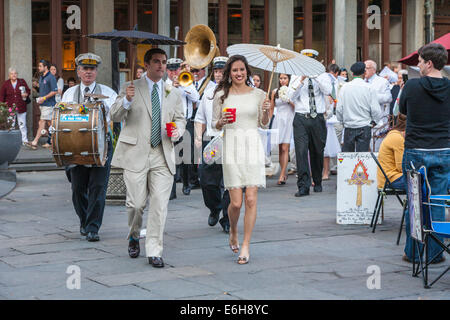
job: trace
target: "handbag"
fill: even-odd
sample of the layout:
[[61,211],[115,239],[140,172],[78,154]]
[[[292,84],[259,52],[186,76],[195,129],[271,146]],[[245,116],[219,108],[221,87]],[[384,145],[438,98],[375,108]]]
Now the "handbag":
[[210,165],[214,163],[219,163],[222,157],[223,143],[223,133],[221,133],[221,134],[213,138],[205,147],[203,151],[203,159],[206,164]]

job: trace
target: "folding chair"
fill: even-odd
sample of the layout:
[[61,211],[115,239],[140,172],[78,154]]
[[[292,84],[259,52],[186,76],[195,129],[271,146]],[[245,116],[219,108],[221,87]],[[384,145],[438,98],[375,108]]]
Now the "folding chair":
[[[429,284],[428,269],[431,262],[445,251],[450,255],[450,242],[447,246],[436,236],[440,236],[444,238],[450,238],[450,222],[440,221],[433,221],[431,211],[431,207],[434,206],[450,208],[449,202],[450,200],[450,195],[431,195],[431,190],[427,179],[426,168],[421,166],[418,173],[421,177],[422,186],[421,190],[423,194],[419,195],[419,199],[424,201],[420,201],[420,210],[412,209],[414,216],[413,221],[421,221],[421,232],[423,234],[418,237],[422,239],[417,239],[417,233],[415,234],[411,233],[414,243],[413,248],[413,258],[415,255],[415,250],[418,249],[419,263],[416,269],[415,263],[415,259],[413,259],[413,276],[418,276],[421,272],[423,275],[424,288],[429,288],[441,278],[444,274],[450,270],[450,266],[448,267]],[[441,249],[439,252],[429,259],[429,249],[430,241],[435,241]],[[431,201],[446,201],[445,204],[434,203]],[[424,244],[421,251],[418,242],[420,242]],[[425,259],[423,262],[423,256],[425,253]],[[411,230],[415,230],[413,226]]]
[[405,190],[396,189],[391,186],[391,182],[388,178],[386,174],[374,153],[370,152],[372,157],[385,178],[385,183],[382,189],[378,189],[378,195],[371,222],[370,227],[372,227],[372,233],[374,233],[376,229],[377,222],[378,222],[380,212],[383,206],[384,197],[388,195],[395,195],[403,209],[400,227],[397,239],[397,245],[399,245],[400,240],[404,221],[407,204],[407,199],[402,200],[399,195],[407,195]]

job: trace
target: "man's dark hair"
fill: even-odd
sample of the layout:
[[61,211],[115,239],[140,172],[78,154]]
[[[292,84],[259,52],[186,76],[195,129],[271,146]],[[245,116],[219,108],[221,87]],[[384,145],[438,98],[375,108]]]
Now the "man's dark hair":
[[353,64],[350,69],[352,72],[354,76],[360,76],[364,74],[365,70],[365,63],[363,62],[357,62]]
[[48,70],[50,69],[51,65],[52,64],[48,61],[43,59],[42,60],[38,61],[44,65],[42,66],[46,66]]
[[156,54],[162,54],[166,56],[166,60],[167,59],[167,55],[165,51],[159,48],[154,48],[150,49],[145,53],[144,60],[145,63],[149,64],[151,60],[153,55]]
[[72,82],[76,83],[76,79],[73,77],[71,77],[67,79],[67,82],[74,81]]
[[418,53],[421,58],[426,61],[432,61],[434,68],[438,70],[442,70],[443,68],[447,63],[448,59],[448,53],[446,49],[440,44],[435,43],[431,43],[422,47],[418,50]]
[[340,71],[340,67],[336,64],[330,64],[327,68],[327,72],[335,74],[339,72]]

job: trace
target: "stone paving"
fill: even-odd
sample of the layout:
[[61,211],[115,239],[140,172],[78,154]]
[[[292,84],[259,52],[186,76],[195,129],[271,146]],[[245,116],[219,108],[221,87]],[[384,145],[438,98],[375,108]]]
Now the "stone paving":
[[[218,225],[212,228],[207,225],[208,210],[204,206],[200,190],[193,190],[190,196],[184,196],[178,186],[177,199],[170,202],[165,234],[164,257],[166,268],[153,269],[142,254],[144,243],[141,239],[141,257],[130,259],[127,252],[127,218],[124,206],[107,206],[100,234],[101,242],[91,243],[80,236],[78,219],[72,207],[70,187],[63,171],[17,173],[17,189],[0,200],[0,299],[205,299],[209,300],[276,299],[450,299],[450,273],[429,289],[424,289],[420,278],[411,278],[411,265],[401,260],[405,236],[398,247],[395,243],[402,210],[394,198],[388,199],[385,208],[385,220],[373,235],[367,226],[344,226],[336,224],[335,210],[336,202],[336,176],[331,176],[331,180],[324,182],[324,192],[304,198],[295,198],[295,177],[290,175],[286,186],[276,186],[276,178],[267,180],[267,188],[259,192],[258,216],[252,239],[250,264],[241,266],[236,263],[237,257],[228,247],[228,238]],[[367,273],[367,267],[377,265],[381,271],[381,288],[369,290],[366,281],[372,274]],[[80,289],[68,289],[67,284],[71,274],[66,273],[68,266],[77,265],[81,273]],[[445,263],[431,267],[431,277],[450,264],[448,259]],[[243,232],[243,210],[240,223],[240,240]]]

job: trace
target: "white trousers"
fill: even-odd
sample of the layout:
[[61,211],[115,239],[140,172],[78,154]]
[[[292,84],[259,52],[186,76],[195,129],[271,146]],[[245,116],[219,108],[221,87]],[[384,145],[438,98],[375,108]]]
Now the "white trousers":
[[[21,131],[22,138],[22,142],[28,142],[27,134],[26,117],[27,113],[25,112],[23,113],[17,113],[17,119],[20,131]],[[15,126],[15,123],[12,125]]]
[[128,238],[139,239],[143,215],[147,200],[149,197],[149,207],[147,221],[147,227],[145,244],[146,254],[147,257],[162,257],[163,249],[163,236],[168,207],[169,199],[173,183],[173,176],[167,166],[163,153],[162,147],[160,144],[157,148],[152,148],[145,167],[141,172],[135,172],[124,170],[123,175],[127,190],[126,203],[128,218],[129,231]]

